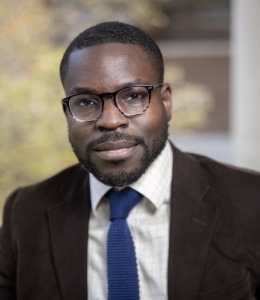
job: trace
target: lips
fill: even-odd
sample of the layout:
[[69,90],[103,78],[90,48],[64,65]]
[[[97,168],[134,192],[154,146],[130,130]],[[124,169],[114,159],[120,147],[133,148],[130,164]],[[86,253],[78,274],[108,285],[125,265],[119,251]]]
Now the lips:
[[98,145],[93,148],[94,152],[101,158],[107,160],[120,160],[125,159],[130,156],[133,155],[138,145],[136,142],[130,141],[119,141],[115,142],[105,142]]
[[98,145],[93,149],[96,151],[109,151],[122,149],[126,148],[130,148],[136,146],[136,143],[132,141],[120,141],[116,142],[106,142]]

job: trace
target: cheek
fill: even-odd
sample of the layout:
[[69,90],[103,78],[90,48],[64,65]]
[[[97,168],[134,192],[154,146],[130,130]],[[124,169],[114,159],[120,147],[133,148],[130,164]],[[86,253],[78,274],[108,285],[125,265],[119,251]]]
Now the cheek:
[[87,139],[91,134],[91,129],[93,125],[91,124],[82,123],[78,122],[72,118],[68,119],[68,128],[69,138],[72,143],[79,149],[83,148],[84,150],[87,143]]
[[[139,128],[140,132],[144,137],[146,141],[147,145],[155,141],[154,140],[158,138],[158,136],[162,131],[163,126],[164,128],[164,123],[166,116],[166,112],[163,106],[163,105],[158,106],[156,107],[149,107],[148,109],[142,117],[142,124],[139,124]],[[147,111],[151,108],[153,108],[149,111]]]

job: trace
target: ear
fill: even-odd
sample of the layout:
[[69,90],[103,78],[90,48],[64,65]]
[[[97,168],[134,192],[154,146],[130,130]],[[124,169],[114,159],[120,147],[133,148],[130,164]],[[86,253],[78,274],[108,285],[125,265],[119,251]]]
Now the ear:
[[168,121],[172,120],[171,119],[172,113],[172,92],[171,87],[168,83],[164,83],[161,89],[162,100],[165,107],[166,113],[167,113]]
[[67,104],[66,106],[63,102],[62,104],[62,108],[65,115],[67,118],[68,109],[67,108]]

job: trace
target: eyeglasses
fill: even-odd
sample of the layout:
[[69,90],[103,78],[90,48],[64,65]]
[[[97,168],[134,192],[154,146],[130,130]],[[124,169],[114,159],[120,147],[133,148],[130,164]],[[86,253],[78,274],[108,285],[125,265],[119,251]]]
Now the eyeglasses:
[[128,117],[139,115],[145,112],[149,106],[151,95],[152,90],[162,86],[162,83],[156,85],[138,85],[124,88],[112,93],[95,94],[91,93],[83,93],[72,95],[61,100],[63,104],[67,105],[69,111],[73,118],[79,122],[89,122],[97,120],[100,116],[103,110],[104,104],[104,98],[111,98],[114,104],[122,114]]

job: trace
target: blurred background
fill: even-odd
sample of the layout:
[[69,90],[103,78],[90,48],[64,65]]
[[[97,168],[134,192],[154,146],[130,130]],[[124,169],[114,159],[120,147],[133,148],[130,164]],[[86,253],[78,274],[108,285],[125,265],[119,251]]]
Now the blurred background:
[[80,32],[90,26],[103,21],[118,20],[138,26],[148,32],[158,43],[164,56],[166,70],[165,81],[170,82],[173,88],[173,116],[170,126],[170,138],[181,150],[204,154],[220,161],[260,171],[260,37],[259,0],[195,0],[36,0],[3,0],[0,9],[0,81],[1,85],[0,94],[0,212],[7,195],[17,187],[36,182],[51,175],[76,162],[67,140],[67,126],[61,108],[60,100],[64,95],[59,79],[58,67],[63,53],[69,42]]

